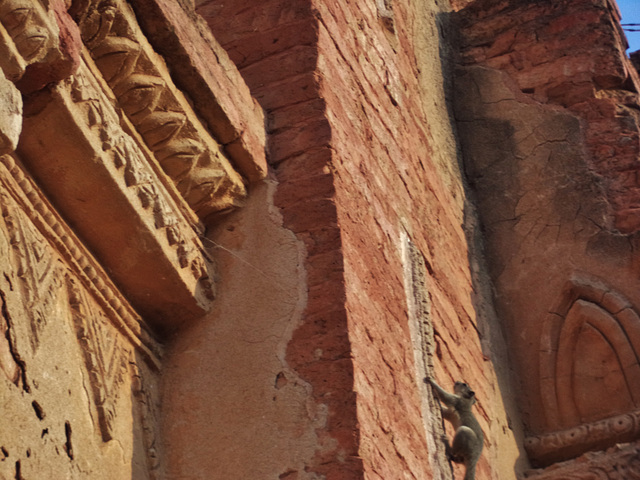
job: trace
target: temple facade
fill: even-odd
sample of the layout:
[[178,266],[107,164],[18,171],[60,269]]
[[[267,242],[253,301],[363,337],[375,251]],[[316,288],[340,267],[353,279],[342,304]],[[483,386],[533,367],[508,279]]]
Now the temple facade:
[[451,391],[456,380],[468,382],[478,398],[473,410],[484,432],[484,449],[476,470],[476,480],[640,480],[640,76],[629,57],[616,0],[365,0],[0,0],[0,479],[235,480],[450,480],[464,478],[464,466],[448,461],[442,437],[453,433],[425,376]]

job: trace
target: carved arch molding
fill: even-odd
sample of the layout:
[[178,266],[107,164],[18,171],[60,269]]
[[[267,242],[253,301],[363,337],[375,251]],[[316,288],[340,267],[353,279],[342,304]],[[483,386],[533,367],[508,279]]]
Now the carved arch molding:
[[[565,285],[557,303],[543,321],[539,352],[540,366],[540,388],[547,424],[551,428],[561,426],[561,430],[527,438],[525,444],[531,458],[543,465],[575,457],[587,451],[604,449],[613,445],[632,441],[640,438],[640,317],[631,302],[623,295],[599,280],[583,275],[575,275]],[[624,457],[635,458],[629,451],[634,451],[636,456],[640,455],[636,447],[630,447]],[[636,477],[600,476],[592,478],[640,478]],[[578,475],[574,478],[591,478]]]

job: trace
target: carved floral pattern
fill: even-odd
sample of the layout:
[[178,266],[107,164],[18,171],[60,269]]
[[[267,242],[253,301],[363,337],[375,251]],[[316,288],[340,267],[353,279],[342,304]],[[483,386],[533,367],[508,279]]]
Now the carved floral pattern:
[[63,286],[60,280],[60,266],[51,251],[47,242],[40,236],[32,223],[22,214],[11,208],[7,201],[2,201],[1,210],[8,229],[10,241],[17,268],[17,274],[20,281],[24,305],[29,317],[31,329],[30,342],[33,351],[37,350],[42,330],[46,327],[49,319],[54,316],[58,308],[56,301]]
[[198,248],[198,242],[192,238],[191,242],[186,238],[177,215],[178,208],[164,189],[150,166],[142,149],[134,139],[120,128],[122,122],[99,86],[95,85],[90,72],[81,67],[81,74],[74,76],[71,82],[71,98],[84,112],[86,122],[95,133],[103,151],[110,153],[114,165],[122,174],[126,187],[134,189],[142,208],[151,211],[153,215],[154,227],[159,230],[163,230],[168,244],[175,249],[177,261],[181,268],[189,268],[194,278],[203,283],[203,292],[213,292],[212,287],[202,255],[203,249]]
[[[0,234],[5,241],[0,247],[0,253],[12,251],[16,267],[15,276],[24,286],[20,291],[26,313],[32,324],[27,336],[31,339],[32,347],[37,347],[36,339],[52,319],[60,318],[62,312],[69,312],[88,374],[97,416],[100,435],[105,442],[115,438],[115,427],[119,401],[125,383],[131,381],[136,385],[142,381],[129,370],[135,348],[137,358],[145,360],[145,367],[135,366],[136,372],[143,368],[146,375],[152,375],[146,365],[156,371],[159,365],[158,346],[147,335],[140,320],[113,286],[108,278],[44,200],[31,181],[9,155],[0,158],[0,175],[2,219]],[[0,367],[17,386],[21,381],[28,393],[23,367],[8,355],[0,359]],[[143,430],[151,436],[150,446],[155,444],[154,417],[142,411],[140,420]],[[4,295],[0,292],[0,329],[11,325],[2,325],[2,320],[10,321]],[[148,449],[149,465],[157,464],[157,456],[152,449]],[[9,353],[13,354],[16,345],[9,344]],[[136,398],[146,394],[134,389]],[[52,302],[56,305],[49,311],[47,306]],[[0,354],[5,346],[0,345]]]
[[153,368],[159,369],[160,347],[150,333],[148,328],[116,288],[102,269],[85,249],[65,224],[61,222],[56,213],[51,209],[33,183],[25,174],[12,157],[7,155],[0,157],[0,182],[30,219],[23,223],[32,223],[39,233],[39,236],[44,236],[66,261],[81,280],[85,288],[90,291],[117,331],[135,347],[137,351]]

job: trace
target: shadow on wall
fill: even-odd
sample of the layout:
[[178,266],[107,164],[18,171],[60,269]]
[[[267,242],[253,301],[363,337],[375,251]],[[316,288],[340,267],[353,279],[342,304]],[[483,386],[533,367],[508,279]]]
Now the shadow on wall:
[[476,315],[477,323],[476,327],[484,357],[491,362],[502,401],[507,424],[515,437],[515,446],[511,437],[503,432],[492,432],[500,436],[499,440],[495,438],[489,440],[496,443],[496,449],[500,458],[503,449],[517,449],[517,454],[510,457],[517,457],[515,464],[511,466],[514,475],[519,477],[529,466],[529,460],[523,446],[524,440],[524,431],[522,423],[522,412],[517,403],[517,395],[514,388],[516,372],[512,371],[512,365],[507,346],[504,328],[495,310],[493,299],[493,289],[489,274],[489,268],[485,258],[483,233],[470,189],[467,184],[467,201],[464,214],[464,229],[469,249],[469,263],[472,275],[473,293],[472,301]]
[[[633,255],[637,235],[625,235],[607,228],[610,211],[601,180],[588,166],[581,121],[569,111],[529,101],[505,72],[474,65],[457,71],[456,112],[467,175],[476,192],[478,209],[484,229],[479,229],[473,209],[469,209],[467,232],[475,251],[470,260],[474,266],[481,338],[496,367],[508,412],[515,415],[515,392],[528,436],[526,442],[530,460],[540,465],[575,457],[588,450],[604,448],[625,439],[616,433],[613,420],[606,425],[596,423],[638,408],[634,402],[621,403],[623,396],[634,397],[629,364],[617,360],[629,350],[624,342],[606,342],[616,329],[625,328],[625,318],[635,315],[632,292],[639,288]],[[580,437],[589,428],[609,431],[598,442]],[[500,323],[487,303],[492,286],[484,271],[490,272]],[[496,356],[500,324],[506,330],[507,348]],[[510,390],[507,357],[514,361],[514,390]],[[561,399],[572,415],[557,415],[554,405]],[[479,265],[483,243],[486,247],[488,270]],[[637,336],[632,330],[626,330],[632,343]],[[608,399],[614,391],[617,407]],[[605,382],[609,391],[601,389]]]
[[[529,460],[524,449],[524,433],[521,410],[518,406],[514,378],[503,325],[494,308],[493,289],[489,272],[490,267],[485,260],[484,237],[477,211],[474,184],[481,172],[469,171],[473,166],[464,159],[464,133],[471,134],[476,141],[484,142],[489,145],[496,143],[507,146],[513,139],[513,127],[506,121],[489,119],[470,130],[468,124],[456,113],[471,107],[458,97],[461,85],[456,84],[457,74],[455,62],[457,55],[458,36],[454,13],[439,13],[436,18],[440,34],[440,58],[451,128],[456,136],[456,158],[465,190],[464,229],[468,246],[468,257],[474,293],[472,300],[477,320],[476,328],[484,357],[490,361],[501,400],[501,405],[496,406],[479,403],[488,413],[501,416],[511,432],[498,429],[485,433],[485,446],[493,443],[494,449],[485,449],[483,454],[499,476],[520,476],[529,466]],[[507,147],[501,153],[506,159],[513,149]],[[513,168],[506,161],[504,168]],[[490,424],[498,426],[499,422],[492,422],[490,417]],[[508,459],[516,458],[515,463]],[[494,156],[489,161],[497,160]]]

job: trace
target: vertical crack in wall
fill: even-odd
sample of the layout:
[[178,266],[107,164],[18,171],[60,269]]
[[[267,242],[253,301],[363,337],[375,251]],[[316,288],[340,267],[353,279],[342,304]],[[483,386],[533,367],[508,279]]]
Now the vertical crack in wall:
[[[12,321],[8,311],[5,293],[0,290],[0,310],[1,314],[0,323],[0,334],[3,329],[6,340],[6,346],[12,362],[6,357],[0,360],[0,366],[5,372],[10,381],[20,388],[20,385],[27,394],[31,391],[27,383],[26,376],[26,367],[24,362],[19,355],[15,346],[15,337],[12,330]],[[5,365],[5,361],[9,363]]]
[[66,441],[64,447],[64,449],[66,453],[70,460],[74,460],[73,448],[71,439],[72,431],[71,426],[69,421],[65,421],[65,435]]
[[412,340],[416,372],[416,381],[421,397],[423,423],[425,428],[427,445],[429,450],[429,459],[431,466],[434,480],[453,480],[451,466],[446,457],[444,443],[440,440],[445,433],[439,401],[434,397],[432,390],[422,381],[426,377],[434,377],[433,357],[435,353],[435,344],[434,331],[431,319],[431,303],[426,284],[427,268],[424,257],[420,251],[411,241],[407,234],[403,231],[401,235],[401,249],[403,264],[404,284],[407,303],[409,327]]
[[19,460],[17,460],[15,466],[15,480],[24,480],[21,473],[21,464]]

